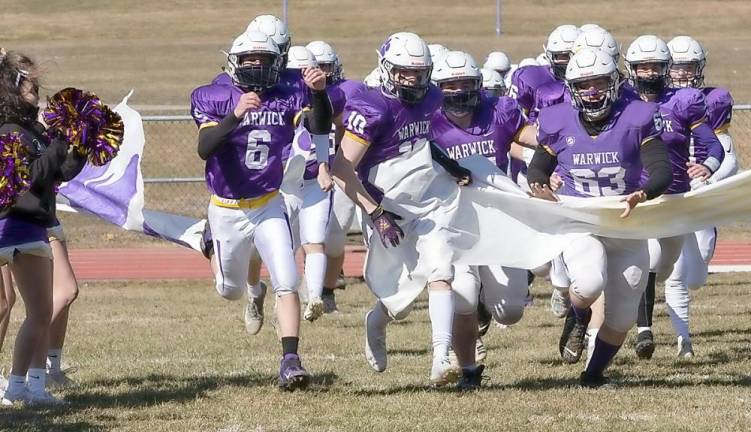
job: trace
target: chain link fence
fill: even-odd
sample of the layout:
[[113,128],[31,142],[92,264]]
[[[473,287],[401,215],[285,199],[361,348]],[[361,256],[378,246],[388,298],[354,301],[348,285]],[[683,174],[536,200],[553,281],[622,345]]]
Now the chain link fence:
[[[197,218],[205,218],[208,201],[210,195],[204,183],[203,170],[204,162],[196,155],[197,129],[190,116],[143,116],[146,141],[142,165],[145,187],[145,202],[146,208],[190,216]],[[93,217],[60,212],[60,217],[72,247],[116,247],[142,245],[164,245],[167,243],[139,234],[125,232]],[[740,162],[741,169],[748,169],[751,165],[751,105],[739,105],[734,108],[731,130]]]

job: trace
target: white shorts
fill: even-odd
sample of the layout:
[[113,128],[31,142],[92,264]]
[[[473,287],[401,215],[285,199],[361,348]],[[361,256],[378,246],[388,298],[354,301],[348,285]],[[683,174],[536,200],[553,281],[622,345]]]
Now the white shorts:
[[668,278],[665,282],[666,286],[666,290],[671,289],[675,289],[684,290],[688,289],[695,290],[700,288],[706,284],[708,273],[708,266],[703,257],[697,242],[697,236],[692,233],[685,236],[680,255],[673,268],[673,270]]
[[673,267],[680,255],[686,235],[680,235],[678,236],[668,237],[656,239],[649,239],[648,242],[650,261],[650,272],[656,273],[656,281],[661,282],[665,281],[673,271]]
[[528,285],[527,280],[527,271],[523,269],[517,269],[499,266],[456,266],[452,289],[454,294],[456,314],[470,314],[477,311],[478,299],[482,297],[482,302],[487,310],[497,322],[506,325],[510,325],[519,321],[523,314]]
[[17,245],[0,248],[0,266],[13,263],[15,256],[19,254],[24,254],[37,256],[52,259],[52,252],[48,243],[43,241],[36,241],[32,242]]
[[349,198],[339,187],[335,187],[332,199],[333,201],[332,212],[327,229],[325,243],[325,251],[328,256],[337,257],[342,256],[345,250],[346,238],[348,232],[355,222],[362,219],[359,207],[353,202]]
[[232,300],[240,299],[247,290],[247,283],[250,257],[254,252],[254,246],[269,271],[273,288],[277,295],[296,292],[299,279],[293,252],[291,233],[281,196],[277,195],[261,207],[253,209],[229,208],[210,203],[208,210],[208,218],[212,231],[215,253],[219,266],[219,271],[216,276],[216,289],[222,297]]
[[605,325],[616,331],[627,332],[636,323],[638,306],[643,292],[646,287],[649,265],[649,253],[646,240],[632,240],[607,238],[596,236],[584,236],[573,241],[554,262],[559,266],[563,266],[573,292],[580,297],[595,300],[604,291],[605,305]]
[[293,242],[295,249],[304,244],[320,244],[324,242],[331,212],[331,192],[322,191],[316,179],[304,180],[302,188],[292,191],[282,192],[283,197],[293,234]]

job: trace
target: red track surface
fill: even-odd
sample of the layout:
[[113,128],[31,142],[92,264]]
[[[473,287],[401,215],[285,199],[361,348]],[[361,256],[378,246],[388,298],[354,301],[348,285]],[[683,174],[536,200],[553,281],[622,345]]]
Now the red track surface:
[[[70,251],[72,263],[79,280],[131,280],[190,279],[212,279],[209,263],[201,254],[185,248],[175,247],[161,247],[159,248],[133,248],[79,249]],[[716,266],[751,266],[751,243],[733,242],[724,241],[719,243],[712,264]],[[361,276],[365,252],[363,247],[352,246],[347,248],[344,272],[346,276],[355,277]],[[302,269],[302,258],[298,255],[298,268]]]

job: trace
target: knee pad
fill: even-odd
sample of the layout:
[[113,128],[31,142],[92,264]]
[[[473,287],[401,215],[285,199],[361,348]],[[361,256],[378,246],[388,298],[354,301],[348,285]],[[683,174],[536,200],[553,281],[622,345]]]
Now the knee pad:
[[588,299],[596,299],[603,292],[607,279],[604,274],[597,272],[588,272],[584,275],[578,276],[572,282],[571,289],[580,297]]
[[511,325],[520,321],[524,312],[524,305],[497,303],[495,304],[486,306],[490,311],[495,321],[504,325]]
[[219,295],[227,300],[234,301],[241,299],[247,290],[247,286],[240,287],[227,284],[225,280],[221,275],[217,275],[216,280],[216,289]]

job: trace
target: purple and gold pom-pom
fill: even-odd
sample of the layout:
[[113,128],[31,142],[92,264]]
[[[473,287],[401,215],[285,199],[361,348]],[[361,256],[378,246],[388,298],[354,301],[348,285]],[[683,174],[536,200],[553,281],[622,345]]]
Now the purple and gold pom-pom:
[[23,145],[19,134],[15,133],[0,135],[0,176],[0,209],[4,209],[14,204],[19,196],[26,192],[30,186],[30,173],[27,148]]
[[119,115],[111,111],[95,94],[72,88],[65,88],[48,99],[48,105],[43,114],[44,120],[50,129],[60,131],[74,149],[80,154],[87,157],[92,164],[98,166],[104,165],[117,155],[124,133],[123,123]]

